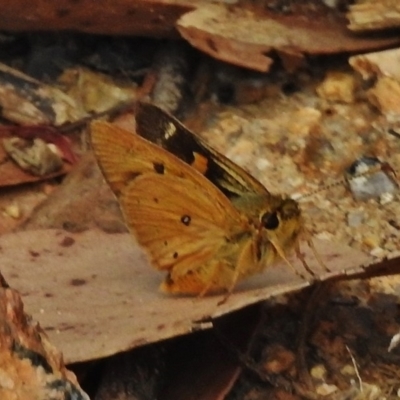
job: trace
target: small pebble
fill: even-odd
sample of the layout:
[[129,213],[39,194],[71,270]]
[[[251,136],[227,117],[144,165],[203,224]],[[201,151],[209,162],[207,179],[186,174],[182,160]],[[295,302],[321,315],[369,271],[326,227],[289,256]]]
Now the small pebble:
[[249,140],[243,139],[239,139],[230,149],[226,154],[228,158],[239,165],[243,165],[250,161],[254,157],[253,153],[255,149],[255,143]]
[[376,235],[372,234],[368,234],[363,237],[363,243],[373,249],[380,246],[380,238]]
[[276,345],[275,347],[271,348],[266,356],[266,360],[263,364],[264,369],[269,373],[278,374],[283,372],[289,369],[293,364],[295,360],[295,356],[294,353],[280,345]]
[[7,206],[4,209],[5,214],[14,219],[19,219],[21,216],[21,212],[19,206],[16,204],[11,204]]
[[381,258],[383,258],[385,254],[385,250],[384,249],[380,247],[375,247],[377,248],[373,248],[370,252],[370,255],[374,257]]
[[393,201],[394,197],[393,193],[390,193],[386,192],[388,193],[383,193],[380,197],[380,204],[383,205],[387,204]]
[[264,158],[261,158],[256,160],[256,167],[261,171],[265,170],[266,169],[271,166],[272,166],[271,162]]
[[49,184],[45,183],[42,186],[42,190],[45,195],[50,195],[57,187],[54,185]]
[[316,393],[321,396],[327,396],[337,391],[338,389],[338,387],[334,385],[330,385],[325,383],[322,384],[317,386],[316,389]]
[[356,86],[356,82],[354,76],[350,74],[339,72],[329,72],[323,82],[316,89],[318,96],[324,99],[331,101],[335,101],[345,103],[354,103],[354,94]]
[[327,372],[325,366],[321,364],[315,366],[311,369],[310,374],[313,378],[321,380],[325,380]]
[[325,240],[332,241],[334,237],[334,235],[329,232],[325,231],[316,234],[315,237],[320,240]]
[[60,157],[64,156],[63,155],[59,148],[56,145],[52,143],[47,143],[47,146],[52,152]]
[[[11,391],[13,390],[15,386],[15,382],[7,371],[3,370],[5,369],[0,368],[0,388],[4,390],[6,392]],[[4,394],[7,396],[7,393]]]
[[339,0],[323,0],[323,3],[328,7],[333,8],[337,8],[339,4]]
[[347,214],[347,222],[348,226],[352,227],[356,227],[360,226],[363,222],[364,218],[364,213],[359,211],[352,211]]
[[350,376],[354,376],[356,375],[356,371],[353,365],[347,364],[342,368],[340,372],[344,375]]
[[[380,160],[370,157],[363,157],[354,162],[348,170],[349,179],[348,180],[349,186],[354,198],[358,201],[365,201],[371,199],[380,199],[381,205],[390,202],[393,198],[393,194],[398,188],[395,182],[385,172],[381,171],[373,172],[369,175],[368,172],[371,168],[375,168],[380,165]],[[367,173],[366,175],[360,176],[355,175]],[[356,177],[350,177],[354,175]]]
[[305,107],[292,114],[293,115],[287,127],[290,132],[298,137],[308,137],[311,132],[318,127],[321,122],[322,112],[314,108],[309,107]]
[[244,122],[247,122],[244,119],[236,116],[231,116],[231,117],[223,119],[219,121],[218,125],[223,134],[227,136],[236,135],[240,134],[242,130],[242,126]]

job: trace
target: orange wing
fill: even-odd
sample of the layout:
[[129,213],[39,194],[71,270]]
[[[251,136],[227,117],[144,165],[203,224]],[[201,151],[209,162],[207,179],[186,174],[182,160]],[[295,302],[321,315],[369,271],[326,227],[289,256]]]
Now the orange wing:
[[127,224],[139,242],[149,252],[153,265],[158,269],[170,271],[169,275],[162,288],[168,292],[199,293],[208,289],[226,288],[230,286],[229,274],[234,270],[236,261],[233,255],[239,252],[238,240],[250,235],[250,228],[247,221],[218,189],[201,174],[171,154],[137,135],[107,123],[95,122],[92,126],[92,141],[95,154],[106,179],[119,200]]

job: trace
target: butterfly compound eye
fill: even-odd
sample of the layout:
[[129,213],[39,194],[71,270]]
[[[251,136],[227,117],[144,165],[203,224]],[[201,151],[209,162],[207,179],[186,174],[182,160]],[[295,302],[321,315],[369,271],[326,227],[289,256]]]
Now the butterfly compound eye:
[[276,212],[267,212],[261,216],[261,222],[263,227],[269,230],[274,230],[277,228],[278,228],[280,222]]

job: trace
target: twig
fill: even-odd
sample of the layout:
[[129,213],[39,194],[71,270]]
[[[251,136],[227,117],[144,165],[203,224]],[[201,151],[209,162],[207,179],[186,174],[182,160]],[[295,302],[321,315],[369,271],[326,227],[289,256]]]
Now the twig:
[[356,374],[357,377],[359,382],[360,392],[363,393],[363,383],[361,377],[359,373],[358,367],[354,358],[348,346],[346,344],[346,348],[349,354],[352,361],[353,366],[355,370]]

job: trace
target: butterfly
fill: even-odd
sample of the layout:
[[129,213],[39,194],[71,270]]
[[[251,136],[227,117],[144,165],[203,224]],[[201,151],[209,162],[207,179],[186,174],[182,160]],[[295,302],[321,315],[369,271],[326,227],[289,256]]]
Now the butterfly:
[[168,274],[159,289],[170,294],[204,295],[210,293],[224,291],[231,293],[238,282],[249,276],[263,271],[269,266],[282,259],[291,265],[287,258],[288,253],[295,249],[299,256],[299,239],[303,230],[303,220],[298,203],[289,197],[272,194],[260,183],[243,169],[216,151],[197,135],[186,128],[176,119],[151,103],[140,103],[136,116],[136,133],[128,131],[107,122],[95,121],[91,123],[91,141],[95,156],[107,182],[119,201],[127,226],[149,255],[152,266]]

